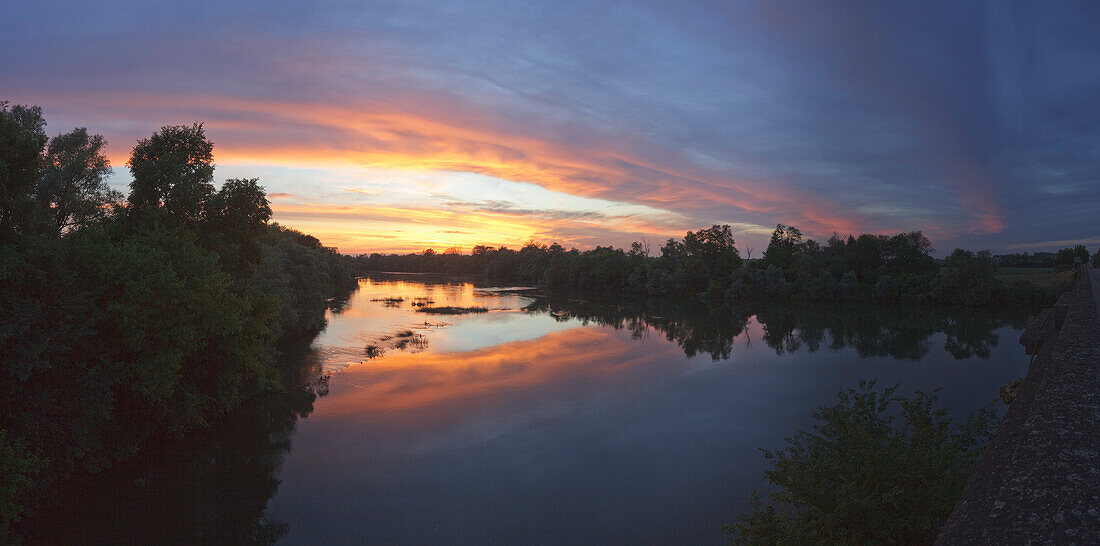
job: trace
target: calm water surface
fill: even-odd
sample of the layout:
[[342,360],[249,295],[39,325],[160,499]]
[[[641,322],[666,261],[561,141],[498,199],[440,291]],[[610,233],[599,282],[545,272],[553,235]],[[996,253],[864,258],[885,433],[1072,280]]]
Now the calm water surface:
[[[212,428],[182,442],[158,446],[103,475],[82,477],[62,488],[62,501],[31,522],[30,538],[129,537],[171,541],[228,540],[293,544],[344,543],[721,543],[724,525],[747,508],[752,489],[768,490],[760,448],[781,448],[784,437],[811,426],[810,412],[862,378],[902,384],[902,391],[941,389],[941,398],[960,415],[996,400],[998,386],[1025,374],[1027,359],[1016,341],[1026,313],[888,307],[768,306],[751,309],[667,299],[603,299],[590,296],[549,296],[533,290],[488,288],[421,277],[380,275],[364,280],[344,309],[297,359],[310,392],[264,397]],[[436,306],[482,306],[488,313],[452,316],[415,312],[425,303]]]

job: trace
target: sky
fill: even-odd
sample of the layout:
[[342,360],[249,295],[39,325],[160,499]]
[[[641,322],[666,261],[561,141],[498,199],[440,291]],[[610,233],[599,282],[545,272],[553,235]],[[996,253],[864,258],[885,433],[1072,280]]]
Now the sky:
[[624,246],[643,238],[654,243],[714,224],[730,224],[742,253],[760,256],[776,223],[798,226],[808,237],[924,230],[941,256],[958,247],[1006,252],[1046,250],[1076,243],[1100,246],[1100,4],[1093,2],[836,2],[534,1],[336,2],[191,0],[187,2],[62,2],[17,0],[5,6],[0,22],[0,100],[42,106],[51,136],[82,126],[107,137],[115,187],[125,190],[130,178],[125,163],[134,144],[166,125],[201,122],[215,145],[216,179],[255,177],[268,189],[276,222],[311,233],[346,253],[385,252],[558,242],[567,247]]

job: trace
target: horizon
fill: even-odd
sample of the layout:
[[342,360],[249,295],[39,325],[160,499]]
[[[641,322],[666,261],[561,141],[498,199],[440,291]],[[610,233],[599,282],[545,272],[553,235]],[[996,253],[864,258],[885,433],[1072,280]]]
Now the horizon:
[[[454,254],[469,256],[473,254],[473,247],[466,249],[453,247],[445,249],[426,248],[404,252],[395,252],[341,253],[350,257],[363,256],[368,256],[372,254],[389,255],[399,255],[422,254],[430,251],[435,254]],[[498,245],[473,245],[477,246],[484,246],[491,250],[503,249],[512,250],[519,250],[523,247],[532,244],[541,247],[548,247],[559,243],[551,242],[529,241],[518,246]],[[992,253],[994,258],[1000,256],[1029,254],[1027,255],[1045,254],[1056,255],[1058,250],[1075,247],[1078,243],[1072,245],[1064,246],[1051,251],[1041,250],[1032,251],[1024,250],[1014,252]],[[741,259],[745,261],[758,261],[763,260],[763,251],[753,250],[754,256],[750,258],[746,254],[745,250],[738,247]],[[943,260],[952,251],[942,252],[934,247],[930,255],[934,258]],[[584,252],[595,248],[582,249],[575,247],[563,246],[563,250],[567,252],[577,251]],[[660,253],[659,246],[650,252],[650,257],[658,257]],[[609,246],[615,250],[630,251],[629,245],[623,247]],[[988,249],[961,249],[973,252],[983,251]],[[606,248],[610,245],[597,245]],[[809,238],[819,243],[824,242]],[[409,272],[399,272],[405,275]],[[1089,254],[1096,254],[1091,250]],[[451,252],[453,248],[456,252]]]
[[1100,110],[1097,106],[1100,11],[1070,5],[953,4],[950,10],[924,10],[917,4],[821,6],[734,4],[559,4],[339,5],[321,11],[288,3],[252,7],[101,4],[82,6],[45,2],[16,9],[0,24],[1,100],[43,107],[50,137],[77,126],[105,136],[113,168],[112,186],[125,191],[130,179],[125,163],[132,145],[166,125],[202,122],[215,146],[216,179],[257,177],[268,192],[276,222],[311,234],[345,254],[404,253],[459,247],[466,254],[476,244],[517,248],[529,241],[587,249],[598,245],[625,248],[644,237],[656,243],[716,224],[730,224],[743,255],[761,256],[776,223],[797,226],[808,238],[924,231],[941,257],[956,247],[1002,254],[1100,244],[1095,222]]

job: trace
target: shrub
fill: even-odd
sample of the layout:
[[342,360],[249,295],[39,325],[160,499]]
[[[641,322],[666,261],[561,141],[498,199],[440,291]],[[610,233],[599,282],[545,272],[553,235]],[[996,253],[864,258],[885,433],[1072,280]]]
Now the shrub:
[[819,407],[812,415],[817,422],[812,433],[800,430],[781,451],[763,451],[773,467],[765,473],[769,481],[783,489],[772,496],[775,504],[764,507],[754,492],[752,513],[739,516],[738,522],[726,528],[733,542],[750,544],[873,543],[931,543],[953,508],[997,422],[990,406],[971,416],[964,425],[951,422],[945,409],[938,408],[936,393],[917,392],[911,399],[896,395],[897,385],[878,393],[873,382],[861,381],[857,389],[840,390],[837,405]]

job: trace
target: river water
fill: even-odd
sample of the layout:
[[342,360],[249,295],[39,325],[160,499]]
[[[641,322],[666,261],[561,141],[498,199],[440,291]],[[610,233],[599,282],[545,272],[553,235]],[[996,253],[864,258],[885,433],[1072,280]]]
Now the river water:
[[[521,287],[478,287],[474,283],[419,276],[376,275],[361,280],[359,289],[310,346],[285,357],[307,389],[261,397],[212,427],[180,441],[162,443],[100,475],[81,476],[62,486],[57,501],[28,523],[28,541],[211,542],[302,544],[435,543],[722,543],[724,526],[746,509],[752,489],[768,492],[760,448],[782,448],[784,438],[812,425],[811,410],[834,400],[837,390],[871,378],[885,386],[901,382],[901,392],[940,389],[940,399],[960,416],[997,400],[997,387],[1026,373],[1027,358],[1016,340],[1028,313],[922,307],[799,305],[733,306],[670,298],[604,298],[583,294],[548,294]],[[422,306],[486,307],[485,313],[444,316],[417,311]]]

